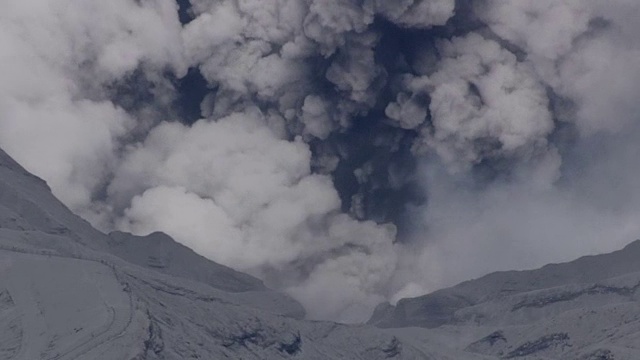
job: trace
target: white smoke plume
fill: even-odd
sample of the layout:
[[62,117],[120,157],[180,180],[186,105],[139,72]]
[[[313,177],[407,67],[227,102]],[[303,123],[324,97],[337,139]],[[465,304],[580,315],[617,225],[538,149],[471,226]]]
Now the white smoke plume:
[[[519,63],[514,54],[503,48],[495,41],[488,40],[477,34],[471,33],[465,37],[439,41],[437,50],[441,58],[433,73],[415,78],[405,79],[406,85],[412,96],[430,96],[429,112],[431,116],[430,124],[422,126],[421,137],[414,146],[417,152],[427,152],[432,148],[443,161],[453,168],[466,168],[488,158],[513,158],[527,160],[540,148],[543,152],[548,150],[547,138],[554,126],[543,84],[538,81],[532,68],[525,63]],[[426,109],[417,115],[414,103],[409,102],[389,104],[386,113],[404,128],[415,128],[416,116],[426,123]]]
[[136,127],[135,119],[121,108],[113,104],[105,90],[107,86],[141,66],[151,69],[172,68],[178,75],[186,71],[182,58],[179,23],[175,15],[175,5],[170,1],[149,2],[139,5],[126,0],[120,0],[102,4],[63,1],[6,2],[1,16],[0,55],[3,65],[1,70],[3,81],[0,87],[0,141],[2,147],[28,168],[36,172],[48,181],[62,200],[77,211],[91,206],[92,194],[117,166],[116,150],[120,147],[119,140]]
[[[304,304],[310,318],[355,322],[365,320],[377,303],[415,295],[498,269],[532,267],[593,252],[612,250],[637,237],[640,205],[636,182],[640,109],[639,20],[640,5],[628,0],[599,1],[415,0],[193,0],[189,2],[133,0],[90,2],[79,0],[31,1],[7,0],[0,18],[0,76],[0,146],[34,173],[46,179],[59,199],[103,230],[125,230],[140,234],[162,230],[206,257],[263,278],[269,285],[288,292]],[[186,78],[193,72],[201,75],[204,83],[196,119],[186,119],[178,108]],[[191,20],[180,22],[179,11]]]

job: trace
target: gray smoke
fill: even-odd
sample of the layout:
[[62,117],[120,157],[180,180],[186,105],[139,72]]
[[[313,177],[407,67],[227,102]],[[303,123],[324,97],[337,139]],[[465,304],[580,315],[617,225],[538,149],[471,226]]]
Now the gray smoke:
[[0,17],[0,75],[0,145],[27,168],[48,181],[58,198],[102,230],[125,230],[140,234],[160,230],[213,260],[263,278],[271,286],[287,291],[304,304],[311,318],[353,322],[365,320],[377,303],[419,294],[494,270],[531,267],[619,247],[639,234],[640,197],[637,192],[640,78],[637,4],[631,1],[528,0],[524,1],[378,0],[184,0],[87,2],[80,0],[30,1],[9,0]]

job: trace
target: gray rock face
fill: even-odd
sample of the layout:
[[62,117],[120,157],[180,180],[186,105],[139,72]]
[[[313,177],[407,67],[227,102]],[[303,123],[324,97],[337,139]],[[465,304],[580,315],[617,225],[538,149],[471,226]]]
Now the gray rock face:
[[447,350],[425,351],[404,342],[394,335],[369,326],[354,326],[299,320],[305,315],[302,307],[287,295],[267,289],[260,280],[207,260],[163,234],[155,233],[142,238],[123,233],[103,234],[72,213],[53,196],[45,182],[30,174],[0,150],[0,359],[226,359],[430,359]]
[[143,237],[120,232],[109,233],[109,252],[129,262],[164,273],[190,279],[208,284],[216,288],[232,292],[267,290],[260,280],[222,265],[213,262],[197,254],[183,245],[176,242],[170,237],[163,233],[153,233]]
[[[607,280],[630,274],[640,272],[640,239],[628,245],[622,250],[609,254],[594,256],[587,256],[568,263],[548,265],[540,269],[529,271],[514,271],[493,273],[479,279],[462,283],[454,287],[437,291],[420,297],[400,300],[395,308],[390,306],[385,309],[385,315],[379,314],[369,322],[381,327],[399,327],[416,326],[430,328],[461,321],[455,315],[466,308],[507,298],[523,298],[521,302],[515,303],[510,311],[515,311],[524,308],[542,308],[555,303],[571,302],[585,296],[605,295],[605,294],[629,297],[636,293],[638,283],[627,286],[604,285]],[[553,288],[553,293],[541,298],[536,291]]]
[[640,283],[640,241],[614,253],[582,258],[570,263],[551,265],[532,271],[496,273],[421,297],[401,300],[395,307],[385,303],[377,308],[368,325],[350,326],[326,322],[305,321],[303,308],[290,297],[266,288],[260,280],[207,260],[163,234],[155,233],[143,238],[123,233],[102,234],[73,214],[51,194],[45,182],[30,174],[0,150],[0,359],[343,359],[640,359],[640,308],[638,301]]
[[446,329],[454,329],[469,336],[476,330],[486,329],[464,348],[467,352],[501,358],[554,359],[640,359],[640,344],[637,333],[640,328],[640,305],[638,301],[640,293],[640,241],[635,241],[620,251],[603,255],[584,257],[569,263],[548,265],[538,270],[495,273],[420,297],[400,300],[396,306],[380,306],[368,323],[384,328],[422,327],[439,331]]

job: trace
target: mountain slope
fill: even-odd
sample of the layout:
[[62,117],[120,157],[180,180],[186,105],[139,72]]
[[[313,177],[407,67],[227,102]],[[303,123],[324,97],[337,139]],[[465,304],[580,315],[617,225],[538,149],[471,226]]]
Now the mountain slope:
[[[75,243],[97,250],[112,253],[132,263],[147,267],[151,264],[153,257],[172,260],[163,266],[154,266],[157,271],[198,281],[209,281],[212,286],[232,291],[265,290],[264,286],[260,280],[207,260],[165,235],[153,234],[146,237],[137,237],[130,234],[114,233],[108,236],[94,229],[89,223],[75,215],[55,198],[44,181],[26,171],[3,151],[0,149],[0,228],[16,230],[37,231],[53,235],[60,235],[70,239]],[[233,279],[233,282],[217,283],[219,279]]]
[[[640,239],[620,250],[609,254],[583,257],[568,263],[546,265],[539,269],[527,271],[513,271],[492,273],[476,280],[464,282],[454,287],[437,291],[430,294],[414,298],[400,300],[395,307],[381,305],[370,321],[380,327],[398,327],[417,326],[431,328],[451,323],[456,313],[463,309],[508,298],[518,298],[527,297],[527,294],[536,294],[542,290],[563,289],[571,286],[581,288],[600,287],[610,279],[640,272]],[[569,301],[573,299],[558,298],[549,302]],[[518,307],[529,307],[528,303],[524,302]],[[544,304],[534,304],[538,308]]]
[[484,329],[484,335],[464,346],[465,351],[504,358],[561,359],[640,359],[640,249],[640,241],[635,241],[621,250],[610,254],[584,257],[568,263],[548,265],[540,269],[528,271],[515,271],[495,273],[420,297],[400,300],[396,306],[380,305],[368,323],[384,328],[404,328],[419,327],[437,329],[454,328],[462,332]]
[[58,202],[44,182],[26,171],[0,150],[0,359],[382,359],[640,359],[640,309],[638,301],[640,282],[640,242],[636,242],[615,253],[581,258],[571,263],[550,265],[537,270],[495,273],[420,297],[400,300],[396,306],[380,305],[368,325],[351,326],[332,323],[300,320],[304,312],[299,304],[286,295],[265,288],[261,281],[205,259],[161,233],[138,237],[124,233],[101,234]]
[[285,295],[265,288],[261,281],[205,259],[159,232],[142,238],[123,233],[102,234],[64,207],[51,193],[45,182],[27,172],[0,149],[0,359],[218,359],[222,358],[265,359],[291,358],[304,359],[482,359],[454,349],[420,349],[405,343],[393,334],[368,326],[348,326],[325,322],[302,321],[303,311],[300,305]]

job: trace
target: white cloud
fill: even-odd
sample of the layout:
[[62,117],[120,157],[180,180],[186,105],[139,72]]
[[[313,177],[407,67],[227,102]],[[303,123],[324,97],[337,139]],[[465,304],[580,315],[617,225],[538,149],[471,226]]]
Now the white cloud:
[[400,25],[409,27],[426,28],[438,25],[444,25],[454,15],[455,1],[451,0],[401,0],[392,2],[383,0],[373,0],[369,3],[375,3],[377,11],[385,16],[390,20]]
[[137,5],[133,2],[121,0],[95,3],[68,0],[53,3],[48,1],[7,1],[0,16],[1,39],[0,58],[3,65],[0,69],[0,75],[4,80],[0,86],[0,145],[30,170],[48,180],[56,195],[77,211],[86,211],[94,193],[114,166],[120,138],[135,125],[133,119],[104,96],[101,86],[115,81],[138,67],[141,62],[157,68],[171,67],[178,73],[184,71],[179,38],[179,25],[175,11],[175,3],[167,0]]
[[578,108],[574,121],[586,135],[604,131],[621,131],[636,120],[636,115],[640,109],[635,98],[639,90],[640,68],[634,63],[640,51],[640,43],[635,35],[640,28],[638,20],[629,16],[640,11],[640,5],[631,1],[620,1],[608,2],[568,0],[564,1],[512,1],[493,0],[477,4],[478,13],[498,35],[522,48],[542,79],[561,95],[573,100]]
[[418,151],[433,149],[442,160],[455,171],[464,170],[487,159],[510,159],[527,162],[541,152],[546,157],[553,150],[547,150],[547,138],[554,128],[544,85],[538,80],[529,64],[518,61],[515,55],[503,48],[496,42],[472,33],[464,37],[440,42],[438,48],[441,58],[435,72],[427,77],[423,91],[431,96],[429,108],[432,116],[431,125],[422,129],[423,136],[415,146]]
[[[393,272],[396,259],[392,245],[394,233],[372,223],[360,223],[345,216],[337,216],[340,210],[340,202],[330,177],[311,174],[310,165],[311,155],[306,145],[299,140],[292,142],[280,139],[269,129],[258,110],[235,114],[215,121],[202,120],[189,127],[174,123],[160,125],[151,131],[146,141],[127,155],[109,190],[111,198],[133,199],[130,204],[124,204],[124,216],[120,223],[120,228],[140,235],[160,230],[215,261],[259,275],[271,269],[284,272],[295,272],[298,259],[317,258],[317,264],[308,276],[297,282],[293,294],[311,306],[312,293],[319,290],[329,278],[339,286],[348,286],[341,281],[361,284],[347,292],[338,292],[333,300],[315,304],[310,310],[314,317],[347,320],[364,320],[373,306],[372,299],[380,300],[382,290]],[[345,312],[345,307],[362,302],[357,313]]]
[[[182,28],[173,0],[88,2],[79,0],[39,1],[4,0],[0,26],[0,145],[30,170],[45,178],[63,201],[102,228],[117,226],[139,233],[163,230],[211,259],[257,274],[302,300],[313,318],[362,321],[378,301],[410,295],[497,268],[533,266],[590,251],[612,250],[639,229],[633,223],[640,208],[635,184],[640,83],[638,2],[628,0],[611,1],[493,0],[475,1],[441,32],[419,32],[446,23],[456,12],[454,0],[343,1],[295,0],[193,0],[195,20]],[[416,156],[427,154],[427,207],[415,210],[416,244],[395,244],[392,227],[354,220],[341,213],[340,199],[330,176],[311,173],[311,163],[333,171],[346,151],[329,143],[309,149],[336,134],[349,137],[353,118],[370,113],[372,121],[414,132],[405,138],[375,138],[377,148],[395,154],[401,140],[412,139]],[[189,126],[177,122],[162,108],[176,96],[166,73],[181,77],[189,66],[198,67],[212,89],[202,105],[204,118]],[[143,104],[146,110],[128,113],[114,103],[119,84],[139,90],[129,77],[140,72],[151,84],[157,98]],[[398,26],[394,31],[433,35],[433,40],[409,36],[398,54],[382,54],[387,48],[378,43],[386,28],[372,25],[380,16]],[[444,35],[465,20],[467,9],[489,26],[485,29],[456,29],[456,36]],[[369,162],[361,186],[379,186],[377,169]],[[472,171],[491,163],[496,179],[477,181]],[[553,107],[556,95],[569,105],[562,113]],[[443,162],[450,172],[434,170]],[[388,55],[393,66],[379,62]],[[387,119],[377,112],[386,108]]]

